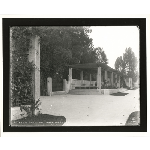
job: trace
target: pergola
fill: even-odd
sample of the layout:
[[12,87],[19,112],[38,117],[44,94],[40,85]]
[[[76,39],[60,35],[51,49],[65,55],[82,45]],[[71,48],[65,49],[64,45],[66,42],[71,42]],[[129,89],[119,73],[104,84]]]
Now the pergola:
[[[97,63],[90,63],[82,64],[68,65],[69,69],[69,75],[70,91],[72,88],[72,69],[75,69],[80,70],[80,77],[81,83],[83,83],[83,76],[85,68],[87,70],[93,71],[92,70],[97,72],[97,78],[96,80],[97,84],[97,88],[100,89],[101,89],[101,84],[103,80],[102,79],[102,71],[104,74],[104,80],[107,81],[108,79],[108,72],[110,76],[110,81],[112,86],[117,83],[118,83],[118,88],[120,88],[120,79],[121,75],[123,77],[127,77],[125,76],[120,72],[103,63],[99,63],[101,62]],[[90,73],[89,80],[91,84],[91,75]],[[119,80],[115,80],[114,82],[114,78]],[[80,85],[82,86],[82,84]]]

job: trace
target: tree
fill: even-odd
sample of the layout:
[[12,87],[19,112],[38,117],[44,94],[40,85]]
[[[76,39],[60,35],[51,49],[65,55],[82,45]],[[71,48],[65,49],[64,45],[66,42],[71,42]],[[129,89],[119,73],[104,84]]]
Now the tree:
[[41,86],[45,87],[46,89],[46,81],[47,77],[51,77],[54,79],[61,80],[64,78],[68,79],[66,74],[68,71],[67,65],[82,63],[95,62],[95,53],[93,49],[92,39],[89,38],[88,33],[92,31],[87,27],[78,27],[74,26],[66,27],[38,27],[34,26],[36,27],[14,27],[13,30],[13,35],[12,37],[15,42],[16,51],[16,57],[11,57],[14,58],[13,64],[17,66],[18,62],[15,61],[18,60],[23,63],[25,61],[22,56],[27,54],[26,53],[28,52],[29,48],[30,37],[33,35],[37,35],[39,36],[41,41],[40,44],[40,50],[41,54],[40,57],[41,63],[40,61],[41,67],[40,66],[41,74]]
[[103,63],[108,64],[108,60],[106,55],[103,49],[103,48],[98,47],[94,49],[94,50],[96,54],[96,62],[99,62]]
[[123,58],[122,60],[122,56],[118,57],[115,62],[115,69],[123,73],[123,74],[128,76],[132,78],[135,83],[137,79],[137,62],[138,62],[136,57],[135,56],[135,55],[131,48],[129,47],[130,48],[126,48],[124,55],[123,53]]
[[[64,27],[66,26],[44,27],[45,26],[39,27],[34,26],[32,27],[14,27],[13,30],[13,38],[15,42],[18,56],[14,57],[14,61],[20,58],[20,61],[24,62],[23,57],[20,55],[23,54],[23,55],[27,53],[29,49],[29,44],[30,38],[32,35],[36,35],[40,37],[40,62],[41,86],[41,91],[46,89],[47,79],[49,77],[50,77],[57,80],[58,82],[63,79],[68,78],[68,70],[67,65],[76,64],[90,63],[101,62],[107,64],[108,60],[105,53],[102,48],[99,47],[94,49],[94,47],[91,39],[88,34],[91,32],[90,27],[76,26],[70,26]],[[15,64],[15,62],[12,63]]]
[[[91,60],[89,59],[92,49],[92,41],[93,40],[88,37],[87,33],[90,32],[88,27],[50,27],[46,30],[42,29],[42,33],[46,31],[46,33],[42,35],[41,42],[41,73],[44,74],[46,80],[47,77],[58,78],[62,79],[63,75],[69,70],[66,66],[66,65],[82,63],[85,63]],[[37,28],[40,30],[41,30],[41,29]]]
[[135,75],[137,70],[137,58],[136,58],[134,53],[130,47],[127,49],[126,47],[125,53],[123,55],[125,65],[126,69],[126,73],[129,77],[133,78],[134,82],[136,81]]
[[125,65],[121,55],[120,57],[117,58],[115,62],[115,69],[119,71],[124,74],[125,74]]

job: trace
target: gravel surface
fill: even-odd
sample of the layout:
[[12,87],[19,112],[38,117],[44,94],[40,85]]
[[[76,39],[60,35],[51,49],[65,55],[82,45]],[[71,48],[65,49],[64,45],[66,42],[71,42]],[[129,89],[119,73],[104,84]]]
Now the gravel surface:
[[45,96],[41,96],[41,100],[42,104],[41,106],[43,114],[47,114],[59,116],[64,116],[66,119],[66,123],[65,121],[64,126],[113,126],[126,125],[127,120],[129,116],[132,112],[139,111],[140,111],[139,100],[139,89],[135,90],[130,90],[123,92],[126,94],[122,94],[118,96],[112,95],[59,95],[55,95],[51,97]]

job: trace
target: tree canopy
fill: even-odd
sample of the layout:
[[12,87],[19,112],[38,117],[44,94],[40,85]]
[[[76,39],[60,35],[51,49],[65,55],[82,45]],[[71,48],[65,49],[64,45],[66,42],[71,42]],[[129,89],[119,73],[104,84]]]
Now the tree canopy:
[[137,67],[138,60],[137,59],[133,51],[132,52],[132,48],[128,47],[130,48],[126,48],[125,53],[123,55],[123,59],[122,56],[118,57],[115,62],[115,69],[132,78],[134,82],[136,82],[138,74]]
[[103,48],[98,47],[94,49],[96,56],[96,62],[100,62],[103,63],[108,64],[108,60],[104,50],[103,49]]
[[[22,64],[27,59],[24,59],[29,49],[30,36],[36,35],[40,37],[40,58],[41,82],[41,86],[47,87],[46,86],[46,81],[47,77],[52,77],[52,78],[57,80],[68,79],[68,70],[67,65],[76,64],[90,63],[101,62],[107,64],[108,60],[105,53],[103,49],[99,47],[95,49],[92,40],[88,34],[93,31],[91,31],[90,27],[78,26],[44,26],[38,27],[34,26],[30,27],[21,27],[19,26],[11,28],[13,30],[12,35],[12,39],[14,40],[15,46],[14,44],[15,49],[13,51],[13,66],[14,68],[18,68],[18,64]],[[22,67],[19,68],[23,69]],[[26,71],[21,71],[24,72]]]

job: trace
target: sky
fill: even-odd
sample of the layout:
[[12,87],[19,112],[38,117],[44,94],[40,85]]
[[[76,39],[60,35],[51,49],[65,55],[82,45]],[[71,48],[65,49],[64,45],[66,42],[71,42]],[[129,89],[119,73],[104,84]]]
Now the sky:
[[93,26],[89,28],[92,29],[92,33],[89,34],[90,38],[94,39],[93,40],[93,42],[94,48],[99,47],[103,48],[104,51],[107,56],[108,61],[108,65],[113,68],[115,68],[114,65],[117,58],[117,57],[122,56],[123,56],[123,53],[125,53],[125,49],[131,47],[133,52],[135,53],[135,55],[139,61],[139,28],[136,26]]

